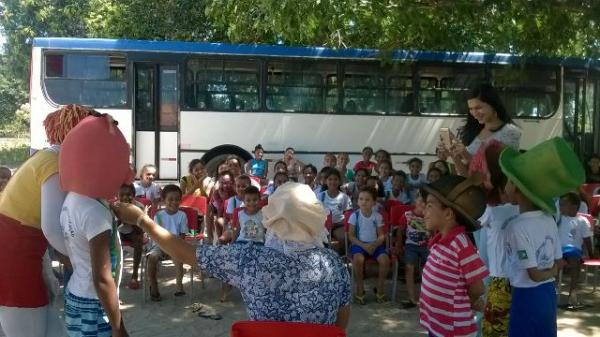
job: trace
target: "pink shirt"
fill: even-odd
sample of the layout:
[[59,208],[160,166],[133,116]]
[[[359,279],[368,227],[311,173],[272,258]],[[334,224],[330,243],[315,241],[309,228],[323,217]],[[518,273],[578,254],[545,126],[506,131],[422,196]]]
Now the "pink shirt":
[[459,226],[451,230],[444,238],[439,233],[430,240],[430,252],[425,266],[423,270],[420,303],[420,324],[435,336],[450,337],[467,336],[476,332],[476,326],[467,290],[468,285],[476,281],[481,280],[487,276],[488,272],[482,260],[477,254],[476,249],[467,236],[463,226]]

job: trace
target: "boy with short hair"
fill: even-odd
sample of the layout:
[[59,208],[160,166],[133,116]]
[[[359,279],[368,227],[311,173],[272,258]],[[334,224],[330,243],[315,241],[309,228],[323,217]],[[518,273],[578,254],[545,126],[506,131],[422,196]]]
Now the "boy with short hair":
[[262,213],[260,209],[260,192],[255,186],[249,186],[244,191],[244,207],[239,209],[233,213],[232,226],[234,233],[234,241],[237,243],[251,242],[260,244],[264,244],[265,240],[265,229],[262,223]]
[[413,203],[413,200],[411,199],[410,192],[406,187],[406,182],[407,176],[405,172],[400,170],[393,173],[392,178],[392,188],[390,191],[386,191],[385,201],[390,200],[394,200],[398,201],[403,204],[408,205]]
[[427,179],[425,174],[421,173],[423,165],[423,161],[419,158],[415,157],[410,159],[407,163],[409,167],[409,173],[407,176],[407,180],[406,182],[410,188],[411,199],[415,201],[417,192],[422,185],[427,183]]
[[509,336],[541,336],[548,337],[557,336],[555,276],[562,258],[562,252],[556,223],[551,215],[556,213],[553,198],[569,191],[583,183],[585,174],[577,157],[562,138],[557,137],[542,143],[522,154],[510,147],[506,148],[501,154],[499,162],[502,170],[508,179],[505,189],[509,198],[518,204],[520,214],[509,222],[506,229],[507,271],[512,289],[512,301],[510,309]]
[[429,335],[438,337],[455,336],[472,336],[478,330],[474,320],[473,310],[481,311],[483,309],[484,279],[489,273],[466,232],[474,230],[478,225],[477,219],[483,214],[485,207],[485,193],[480,186],[481,180],[474,176],[468,179],[458,176],[445,176],[434,183],[423,185],[422,195],[426,202],[424,216],[427,230],[439,232],[429,241],[429,255],[423,269],[420,302],[420,324],[429,331]]
[[369,146],[367,146],[363,148],[362,153],[362,157],[363,159],[355,164],[353,168],[355,172],[359,169],[362,168],[367,169],[370,175],[373,171],[377,163],[370,161],[373,156],[373,148]]
[[580,203],[580,199],[577,193],[569,192],[561,197],[559,202],[561,215],[557,221],[559,234],[560,243],[562,247],[563,259],[566,260],[569,269],[570,283],[567,309],[575,310],[583,307],[577,297],[577,287],[581,266],[581,262],[583,255],[583,244],[591,258],[593,258],[593,251],[591,242],[591,238],[593,234],[586,219],[577,216],[578,210]]

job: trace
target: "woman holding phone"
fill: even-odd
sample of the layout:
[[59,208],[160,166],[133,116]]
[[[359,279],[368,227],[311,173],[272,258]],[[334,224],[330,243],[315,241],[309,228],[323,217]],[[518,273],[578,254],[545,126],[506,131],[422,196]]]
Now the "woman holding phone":
[[447,129],[441,129],[441,139],[438,145],[438,157],[443,158],[449,156],[452,158],[456,166],[457,173],[464,176],[468,175],[469,169],[469,165],[473,156],[477,153],[481,146],[487,144],[490,140],[495,140],[503,144],[519,149],[521,135],[521,131],[513,122],[509,114],[506,110],[496,90],[489,84],[481,84],[473,89],[467,101],[469,112],[464,126],[460,129],[458,138],[449,132],[450,146],[447,145],[448,141],[445,135]]

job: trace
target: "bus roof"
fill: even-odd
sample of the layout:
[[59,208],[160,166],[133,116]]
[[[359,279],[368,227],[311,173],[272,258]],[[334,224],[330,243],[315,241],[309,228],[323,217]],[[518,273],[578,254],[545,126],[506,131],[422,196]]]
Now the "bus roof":
[[422,61],[460,63],[468,63],[517,64],[523,61],[540,64],[553,64],[566,66],[587,68],[592,67],[600,67],[600,60],[588,58],[532,56],[525,59],[521,56],[502,53],[426,51],[394,50],[390,55],[386,55],[375,49],[365,49],[347,48],[337,49],[321,47],[306,47],[258,44],[240,44],[201,42],[164,41],[115,39],[38,37],[33,40],[33,47],[56,49],[82,50],[126,51],[135,52],[162,52],[231,55],[310,58],[376,60],[385,56],[397,61]]

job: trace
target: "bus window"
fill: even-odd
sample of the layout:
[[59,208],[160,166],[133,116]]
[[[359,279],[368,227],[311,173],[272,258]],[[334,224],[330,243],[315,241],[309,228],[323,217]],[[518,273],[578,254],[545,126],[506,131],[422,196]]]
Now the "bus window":
[[209,60],[191,59],[186,66],[184,101],[188,109],[220,111],[255,111],[259,109],[258,78],[258,63],[250,61]]
[[545,118],[551,116],[556,110],[558,106],[559,92],[556,70],[552,69],[512,67],[504,67],[502,68],[495,68],[492,73],[494,85],[500,92],[500,95],[506,108],[514,117],[523,118]]
[[477,65],[463,66],[454,65],[452,66],[420,66],[419,70],[420,76],[419,107],[420,113],[425,114],[448,115],[461,115],[467,113],[467,101],[469,90],[483,81],[485,72],[483,66]]
[[412,88],[412,78],[403,76],[395,76],[389,78],[389,83],[387,91],[387,109],[389,114],[397,115],[398,114],[411,114],[414,109],[414,94]]
[[49,99],[57,104],[69,104],[73,103],[83,105],[93,106],[97,108],[107,108],[124,107],[127,102],[126,61],[124,56],[114,55],[106,55],[70,53],[66,54],[45,54],[44,86]]
[[327,85],[326,81],[327,77],[336,72],[336,63],[330,63],[270,62],[268,68],[266,90],[266,108],[271,111],[294,112],[323,112],[327,110],[323,105]]
[[386,110],[385,97],[385,79],[380,67],[361,64],[345,64],[343,83],[343,108],[344,112],[350,113],[385,114]]

